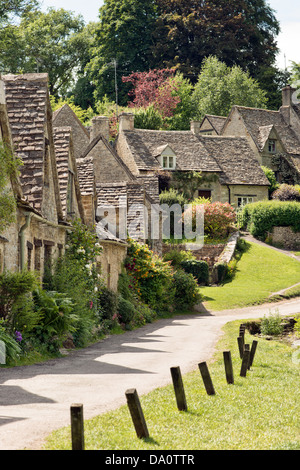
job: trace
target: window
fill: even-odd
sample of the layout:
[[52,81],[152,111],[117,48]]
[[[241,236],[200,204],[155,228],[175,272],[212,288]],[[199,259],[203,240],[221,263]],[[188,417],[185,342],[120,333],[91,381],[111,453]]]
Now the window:
[[250,197],[247,196],[243,197],[238,197],[238,207],[240,207],[253,202],[253,198],[252,196]]
[[198,190],[198,197],[206,198],[207,199],[211,199],[211,190]]
[[268,143],[268,149],[269,153],[275,153],[276,151],[276,140],[269,140]]
[[175,157],[170,155],[164,155],[162,158],[162,165],[164,169],[175,169]]

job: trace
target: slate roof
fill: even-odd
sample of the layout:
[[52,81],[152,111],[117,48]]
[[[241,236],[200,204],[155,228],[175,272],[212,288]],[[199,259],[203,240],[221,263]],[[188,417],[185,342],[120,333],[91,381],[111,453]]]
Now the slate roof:
[[77,167],[78,177],[80,189],[82,195],[94,195],[96,190],[94,170],[93,161],[92,157],[86,157],[84,158],[77,159]]
[[262,129],[263,127],[266,131],[268,127],[273,126],[280,137],[281,141],[284,146],[287,153],[296,154],[300,154],[300,142],[291,127],[287,125],[282,115],[279,111],[275,111],[237,106],[233,106],[232,110],[228,118],[230,120],[231,113],[236,109],[241,116],[246,127],[253,139],[259,150],[262,151],[264,139],[262,139]]
[[63,128],[53,128],[53,134],[56,157],[58,177],[59,181],[61,201],[64,215],[66,216],[67,206],[67,196],[69,173],[69,159],[71,148],[71,141],[72,129],[69,127],[65,127]]
[[269,182],[266,177],[253,151],[245,138],[241,137],[209,136],[199,136],[199,139],[212,157],[216,160],[222,171],[219,180],[221,184],[242,185],[242,184],[251,185],[263,185],[269,186]]
[[2,76],[5,88],[6,99],[8,116],[10,124],[13,142],[17,156],[23,160],[23,165],[20,169],[20,181],[24,195],[36,210],[40,211],[42,206],[43,188],[43,182],[45,143],[45,130],[47,118],[48,92],[48,74],[27,74],[25,75],[6,75]]
[[257,160],[256,156],[245,138],[241,137],[210,136],[196,135],[189,131],[159,131],[137,130],[132,131],[124,131],[125,136],[131,152],[135,159],[137,165],[140,170],[150,170],[161,169],[161,165],[155,157],[158,153],[158,149],[160,150],[164,148],[168,145],[172,148],[176,155],[176,170],[212,172],[219,174],[219,179],[221,184],[231,184],[270,185]]
[[136,129],[133,131],[123,131],[126,138],[127,142],[136,164],[139,170],[153,170],[162,169],[159,161],[155,158],[158,154],[158,149],[163,148],[168,144],[176,154],[176,166],[178,170],[187,171],[196,170],[194,171],[216,172],[220,172],[220,168],[216,161],[210,156],[204,146],[194,134],[190,131],[165,131],[143,130]]
[[208,120],[219,136],[220,134],[221,136],[222,130],[227,119],[227,117],[212,115],[208,115],[207,113],[203,119],[202,124],[205,119],[207,119]]

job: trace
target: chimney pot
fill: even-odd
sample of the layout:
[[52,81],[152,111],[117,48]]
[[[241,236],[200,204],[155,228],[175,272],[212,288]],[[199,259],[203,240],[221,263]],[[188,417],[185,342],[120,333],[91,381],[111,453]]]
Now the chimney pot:
[[125,130],[130,130],[130,131],[134,130],[134,114],[132,113],[121,113],[119,116],[119,132],[121,132]]
[[290,106],[293,104],[292,100],[293,94],[297,90],[289,85],[282,89],[282,106]]
[[100,133],[108,142],[109,140],[109,118],[106,116],[96,116],[92,119],[91,124],[92,122],[90,137],[90,141],[94,140]]
[[201,122],[199,121],[191,121],[190,125],[190,129],[193,134],[198,135],[200,134],[200,130]]

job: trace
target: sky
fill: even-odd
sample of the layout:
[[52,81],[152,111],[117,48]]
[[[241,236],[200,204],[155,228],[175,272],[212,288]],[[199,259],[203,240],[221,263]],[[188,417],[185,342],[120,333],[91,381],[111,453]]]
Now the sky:
[[[280,52],[277,58],[277,64],[279,68],[283,69],[290,66],[292,61],[300,63],[300,50],[299,46],[300,40],[300,4],[299,0],[267,0],[267,2],[275,12],[275,17],[279,20],[281,27],[281,32],[277,39]],[[61,8],[72,11],[76,14],[81,14],[86,22],[97,21],[99,9],[103,4],[105,0],[87,0],[84,2],[81,0],[41,0],[42,8],[44,12],[48,7]]]

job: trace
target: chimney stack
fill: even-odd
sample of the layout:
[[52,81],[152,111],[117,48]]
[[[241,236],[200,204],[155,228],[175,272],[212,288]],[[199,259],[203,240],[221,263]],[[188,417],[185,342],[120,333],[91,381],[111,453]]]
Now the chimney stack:
[[191,121],[190,125],[190,129],[191,131],[194,135],[198,135],[200,134],[200,130],[201,122],[199,121]]
[[130,131],[134,130],[134,114],[132,113],[121,113],[119,116],[119,132],[130,130]]
[[293,94],[297,90],[289,85],[282,89],[282,106],[291,106],[293,103]]
[[92,119],[92,123],[90,135],[90,141],[94,140],[100,133],[108,142],[109,140],[109,118],[106,116],[97,116]]

